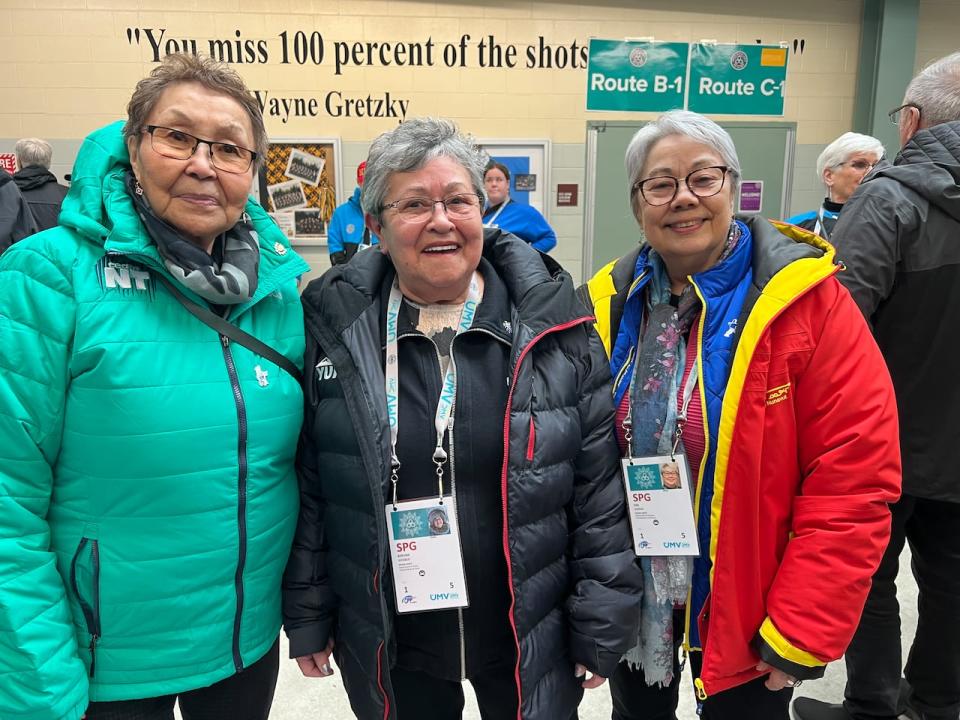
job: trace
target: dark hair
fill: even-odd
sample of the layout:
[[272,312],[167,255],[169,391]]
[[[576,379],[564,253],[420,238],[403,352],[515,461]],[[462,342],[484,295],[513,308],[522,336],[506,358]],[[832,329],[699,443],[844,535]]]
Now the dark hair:
[[501,171],[504,175],[506,180],[509,181],[511,176],[509,170],[506,165],[496,161],[491,160],[487,165],[484,171],[484,180],[486,175],[490,170],[495,169]]
[[260,167],[265,158],[268,145],[267,134],[259,105],[238,73],[230,67],[209,57],[181,53],[169,55],[144,78],[139,81],[127,106],[128,118],[124,128],[124,137],[138,137],[145,127],[146,121],[163,92],[172,85],[183,82],[196,82],[213,91],[221,93],[237,101],[248,115],[252,126],[255,148],[257,153],[256,168]]

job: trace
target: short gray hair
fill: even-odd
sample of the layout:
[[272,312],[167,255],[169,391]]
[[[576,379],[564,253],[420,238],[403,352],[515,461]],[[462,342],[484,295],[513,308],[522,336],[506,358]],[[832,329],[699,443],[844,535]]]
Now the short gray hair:
[[484,200],[483,181],[486,158],[472,137],[461,133],[456,124],[450,120],[438,118],[412,118],[376,138],[370,148],[367,160],[361,204],[364,212],[378,217],[382,211],[391,175],[395,173],[416,171],[432,160],[439,157],[449,157],[464,167],[468,173],[475,192]]
[[39,166],[49,170],[52,159],[52,147],[48,142],[39,138],[25,138],[18,140],[15,144],[14,149],[19,169],[23,169],[32,166]]
[[632,198],[632,186],[638,180],[650,151],[657,142],[668,136],[681,135],[708,146],[717,152],[729,169],[734,198],[740,186],[741,165],[733,141],[729,134],[714,121],[698,113],[682,110],[673,110],[665,113],[655,120],[645,125],[635,133],[627,148],[625,156],[625,167]]
[[923,128],[947,122],[960,120],[960,50],[933,62],[921,71],[908,85],[903,102],[919,106]]
[[833,141],[821,152],[816,162],[817,177],[823,181],[823,170],[835,168],[848,161],[851,156],[858,153],[875,154],[879,160],[885,153],[885,149],[881,141],[874,137],[867,135],[851,132],[846,132]]
[[257,155],[255,170],[262,166],[268,149],[268,141],[260,106],[238,73],[227,65],[207,56],[199,56],[186,53],[170,54],[143,79],[139,81],[127,106],[128,118],[124,128],[125,138],[138,137],[143,132],[147,119],[164,91],[169,87],[178,83],[196,82],[213,91],[221,93],[238,102],[250,120],[253,132],[255,149]]

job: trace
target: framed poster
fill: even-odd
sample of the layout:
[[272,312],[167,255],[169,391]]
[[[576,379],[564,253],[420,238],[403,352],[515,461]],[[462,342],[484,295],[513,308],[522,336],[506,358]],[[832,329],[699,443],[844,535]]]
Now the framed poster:
[[312,138],[308,139],[280,139],[270,142],[265,162],[253,193],[294,245],[325,246],[328,222],[341,199],[341,158],[339,138]]
[[549,221],[549,205],[547,194],[550,166],[550,146],[547,140],[491,140],[478,140],[478,145],[491,159],[504,165],[510,170],[510,194],[511,202],[533,206]]

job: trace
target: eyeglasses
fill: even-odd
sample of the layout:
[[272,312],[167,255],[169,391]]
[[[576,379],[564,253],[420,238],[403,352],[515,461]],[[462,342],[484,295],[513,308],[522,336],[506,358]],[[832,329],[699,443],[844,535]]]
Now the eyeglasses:
[[165,157],[180,160],[186,160],[193,156],[200,144],[207,144],[210,149],[211,164],[217,169],[225,172],[239,174],[247,171],[258,154],[246,148],[226,143],[201,139],[186,132],[161,126],[149,125],[142,130],[150,135],[152,150]]
[[922,114],[922,108],[914,103],[906,103],[888,112],[888,118],[893,125],[898,126],[900,121],[901,111],[908,108],[915,108],[918,112],[918,114]]
[[846,161],[838,163],[837,167],[847,165],[857,171],[863,173],[869,172],[871,170],[878,164],[861,159],[851,161]]
[[435,207],[438,203],[443,205],[447,217],[451,219],[463,219],[470,218],[479,207],[481,199],[479,195],[474,193],[459,193],[438,200],[422,197],[415,197],[403,198],[383,206],[381,212],[390,209],[395,209],[401,220],[408,222],[418,222],[425,221],[433,212]]
[[[635,182],[631,188],[632,194],[639,191],[648,205],[657,206],[668,204],[675,198],[680,186],[680,179],[670,176],[656,176]],[[690,192],[700,198],[710,197],[719,193],[723,188],[726,176],[729,170],[728,166],[711,166],[692,171],[683,180]]]

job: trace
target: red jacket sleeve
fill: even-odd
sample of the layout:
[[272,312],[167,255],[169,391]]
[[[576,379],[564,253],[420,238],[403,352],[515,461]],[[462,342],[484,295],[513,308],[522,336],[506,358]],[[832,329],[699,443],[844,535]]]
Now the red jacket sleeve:
[[767,618],[758,634],[757,643],[762,659],[798,678],[820,676],[824,664],[842,656],[858,625],[872,578],[890,537],[889,504],[899,499],[901,474],[896,403],[891,380],[884,361],[866,323],[847,290],[830,280],[814,291],[814,312],[822,314],[822,322],[811,322],[815,334],[819,323],[820,331],[809,364],[797,382],[795,398],[799,438],[798,457],[803,481],[793,506],[792,535],[773,584],[767,596]]

